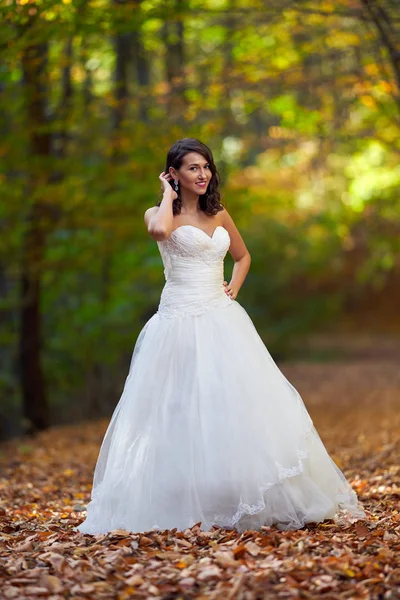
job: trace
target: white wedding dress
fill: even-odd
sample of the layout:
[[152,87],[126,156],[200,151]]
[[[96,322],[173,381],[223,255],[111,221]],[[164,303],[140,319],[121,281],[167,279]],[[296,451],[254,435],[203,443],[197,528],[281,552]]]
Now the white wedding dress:
[[115,529],[142,532],[154,529],[184,529],[201,522],[200,528],[208,531],[213,524],[242,531],[275,524],[278,529],[298,529],[308,522],[320,522],[326,519],[353,521],[367,517],[354,490],[327,452],[298,393],[275,364],[245,309],[224,292],[224,258],[230,245],[229,233],[218,225],[211,238],[204,230],[191,225],[183,225],[175,229],[168,240],[157,242],[163,262],[166,281],[157,311],[145,324],[137,339],[122,396],[113,414],[102,444],[95,469],[91,500],[87,507],[87,517],[75,530],[85,533],[105,533]]

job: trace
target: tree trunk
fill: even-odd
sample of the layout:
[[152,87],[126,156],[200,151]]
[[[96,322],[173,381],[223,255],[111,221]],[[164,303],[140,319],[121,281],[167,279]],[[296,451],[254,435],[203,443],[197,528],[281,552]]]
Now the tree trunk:
[[[113,131],[118,134],[115,139],[116,146],[115,150],[118,155],[118,135],[126,115],[128,97],[129,93],[128,86],[128,73],[131,56],[132,36],[132,31],[117,33],[114,38],[115,60],[115,70],[114,74],[115,86],[114,91],[115,103],[115,107],[113,115]],[[113,0],[116,11],[120,5],[132,4],[132,11],[136,10],[133,2],[122,0]]]
[[[120,33],[118,29],[113,41],[115,53],[114,88],[114,107],[112,117],[112,132],[113,146],[111,156],[111,160],[115,167],[124,160],[125,153],[124,146],[121,142],[121,138],[124,132],[124,121],[126,120],[129,97],[129,72],[132,60],[132,49],[134,45],[134,33],[128,30]],[[89,366],[86,387],[86,417],[98,417],[104,415],[104,407],[107,402],[107,389],[102,383],[108,379],[107,366],[96,360]],[[111,261],[110,251],[105,250],[111,247],[108,242],[110,238],[110,231],[104,231],[104,239],[101,269],[98,296],[104,312],[104,321],[106,318],[106,314],[109,298]],[[137,0],[111,0],[116,11],[120,8],[129,5],[133,11],[138,10]],[[115,191],[115,184],[112,180],[107,189],[108,194]],[[121,26],[121,17],[117,12],[117,27]]]
[[[141,31],[139,29],[133,32],[132,41],[132,51],[135,68],[137,83],[139,90],[139,119],[144,122],[148,122],[148,93],[147,89],[150,82],[149,61],[148,61],[143,43]],[[137,4],[139,9],[142,0],[140,0]]]
[[[163,24],[162,34],[166,50],[166,59],[165,66],[167,82],[170,90],[168,96],[168,118],[173,120],[179,122],[186,109],[187,102],[184,95],[186,86],[184,69],[185,65],[184,34],[184,24],[182,19],[172,19]],[[184,0],[174,0],[173,7],[173,15],[182,15],[185,6]]]
[[[55,113],[55,116],[60,124],[57,134],[53,139],[52,150],[54,155],[58,158],[65,158],[68,139],[68,119],[71,109],[71,105],[73,90],[71,78],[71,72],[73,60],[72,47],[73,49],[73,40],[71,36],[65,44],[62,60],[63,60],[61,95],[59,103]],[[54,179],[58,181],[63,177],[63,173],[58,173]]]
[[[26,228],[21,273],[21,305],[19,354],[21,383],[23,402],[23,415],[26,422],[25,431],[31,433],[37,430],[41,430],[49,427],[49,410],[46,393],[44,376],[41,361],[42,322],[40,308],[41,272],[45,243],[45,230],[48,225],[46,211],[40,200],[36,200],[32,205]],[[28,131],[32,164],[28,194],[36,194],[38,187],[46,183],[48,179],[43,162],[45,158],[50,156],[51,146],[49,133],[43,130],[46,123],[45,101],[47,88],[47,43],[37,43],[23,49],[22,62]]]
[[400,43],[398,33],[395,28],[388,11],[381,4],[380,0],[361,0],[366,13],[370,20],[373,24],[379,35],[381,43],[386,50],[389,58],[397,89],[395,95],[395,99],[400,111]]

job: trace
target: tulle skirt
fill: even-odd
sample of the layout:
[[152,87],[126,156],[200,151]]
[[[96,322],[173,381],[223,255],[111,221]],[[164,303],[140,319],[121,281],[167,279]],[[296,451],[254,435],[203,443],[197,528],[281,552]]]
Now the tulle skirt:
[[133,532],[142,532],[154,529],[185,529],[198,523],[204,531],[216,525],[240,531],[273,525],[280,529],[299,529],[307,523],[330,519],[351,521],[365,518],[365,513],[354,491],[342,472],[328,454],[299,393],[288,381],[274,362],[246,311],[236,300],[227,306],[211,309],[198,315],[162,318],[157,312],[148,320],[136,340],[129,372],[121,398],[113,414],[101,447],[94,475],[91,500],[87,507],[87,518],[76,529],[85,533],[103,533],[120,528]]

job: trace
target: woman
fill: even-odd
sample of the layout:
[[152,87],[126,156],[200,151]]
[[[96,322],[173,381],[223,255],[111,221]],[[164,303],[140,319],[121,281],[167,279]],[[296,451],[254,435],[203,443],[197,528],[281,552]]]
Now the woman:
[[[250,255],[230,215],[220,202],[218,174],[209,148],[196,139],[186,138],[175,143],[168,153],[166,168],[160,175],[164,198],[157,205],[146,210],[144,218],[148,232],[157,242],[163,262],[166,281],[157,311],[147,322],[138,336],[123,393],[112,417],[100,450],[94,476],[91,502],[87,505],[87,519],[76,528],[84,533],[104,533],[119,527],[135,533],[155,529],[185,529],[199,523],[202,530],[209,530],[213,524],[241,531],[274,525],[279,529],[299,529],[309,522],[320,522],[326,519],[353,521],[365,517],[365,513],[348,481],[327,453],[300,396],[275,364],[246,311],[236,300],[250,266]],[[229,248],[235,262],[230,283],[224,282],[224,258]]]

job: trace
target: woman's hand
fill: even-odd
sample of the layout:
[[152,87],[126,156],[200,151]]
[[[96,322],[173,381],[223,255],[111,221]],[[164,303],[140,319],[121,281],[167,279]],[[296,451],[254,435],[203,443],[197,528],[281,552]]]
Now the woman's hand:
[[168,192],[166,193],[171,193],[172,197],[174,201],[178,196],[176,192],[170,184],[171,179],[172,181],[172,177],[169,173],[165,173],[164,170],[159,176],[159,178],[161,182],[161,189],[163,193]]
[[224,280],[223,284],[225,288],[225,293],[234,300],[237,297],[238,291],[235,286],[233,286],[225,281]]

